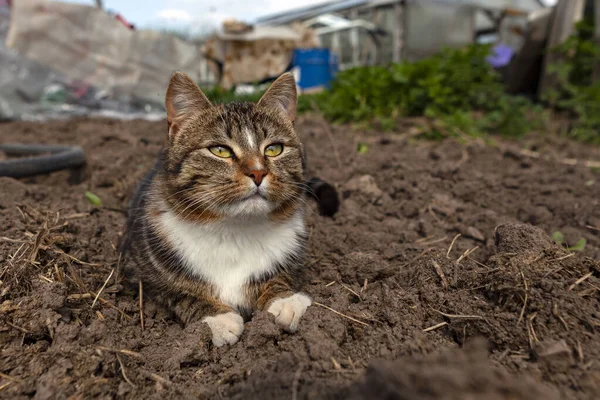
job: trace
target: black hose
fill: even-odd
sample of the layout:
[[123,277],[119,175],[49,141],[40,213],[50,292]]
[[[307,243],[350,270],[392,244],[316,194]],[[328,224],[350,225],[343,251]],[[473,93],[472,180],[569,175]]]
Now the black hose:
[[49,145],[33,144],[0,144],[0,150],[9,156],[32,156],[45,154],[40,156],[15,159],[12,160],[0,161],[0,176],[6,176],[15,178],[19,178],[43,174],[65,169],[79,168],[86,164],[86,160],[84,150],[78,146]]

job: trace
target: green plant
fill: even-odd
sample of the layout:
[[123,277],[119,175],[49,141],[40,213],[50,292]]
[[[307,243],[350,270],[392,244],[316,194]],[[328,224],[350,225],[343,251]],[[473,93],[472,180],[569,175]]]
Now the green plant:
[[552,238],[554,242],[562,246],[564,246],[567,251],[579,251],[579,252],[584,250],[587,243],[585,238],[580,238],[574,246],[565,246],[564,237],[564,235],[559,231],[557,231],[552,234]]
[[85,191],[85,196],[89,203],[97,207],[100,207],[102,204],[101,200],[98,196],[93,193],[89,191]]
[[600,143],[600,46],[594,39],[594,23],[589,17],[577,24],[574,34],[559,46],[551,50],[556,53],[560,60],[549,67],[549,72],[555,77],[555,86],[544,94],[544,99],[554,108],[568,113],[573,120],[569,135],[580,140],[589,142]]
[[509,136],[519,136],[531,129],[541,113],[529,101],[520,97],[506,95],[500,77],[485,60],[490,51],[488,46],[472,45],[459,49],[446,49],[431,57],[412,63],[405,62],[384,66],[358,67],[340,72],[334,81],[331,89],[311,98],[328,119],[337,122],[358,123],[377,119],[383,127],[392,128],[397,117],[408,116],[426,116],[441,121],[437,128],[432,129],[430,137],[453,135],[481,136],[486,133],[497,133]]

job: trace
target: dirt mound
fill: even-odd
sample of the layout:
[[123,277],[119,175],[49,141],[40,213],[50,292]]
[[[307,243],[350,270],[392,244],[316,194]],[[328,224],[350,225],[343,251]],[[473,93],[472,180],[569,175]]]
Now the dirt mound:
[[516,379],[504,370],[490,365],[485,340],[477,340],[467,344],[466,349],[447,351],[422,357],[404,357],[396,361],[375,362],[366,370],[364,381],[351,387],[342,397],[355,400],[370,399],[427,400],[439,399],[450,400],[484,399],[495,400],[518,400],[537,399],[558,400],[559,396],[557,392],[536,382],[527,376],[522,379]]
[[[600,389],[600,263],[600,177],[588,168],[537,160],[476,142],[463,144],[448,140],[440,143],[408,142],[404,136],[354,131],[347,127],[332,127],[332,138],[318,119],[300,118],[297,127],[305,142],[313,175],[336,184],[341,194],[341,207],[334,219],[309,213],[308,291],[315,300],[293,336],[279,331],[269,314],[256,312],[237,345],[218,349],[210,346],[208,327],[201,323],[182,328],[149,300],[140,306],[137,294],[126,292],[117,279],[118,256],[116,248],[132,188],[151,165],[165,138],[164,123],[87,120],[45,123],[11,123],[0,125],[2,140],[83,145],[90,161],[82,183],[69,182],[68,171],[24,180],[0,179],[0,248],[0,398],[223,398],[246,399],[297,398],[499,399],[541,398],[594,399]],[[582,252],[573,252],[553,242],[548,235],[558,230],[570,245],[583,238],[587,243]],[[590,152],[584,147],[565,143],[561,149],[573,157]],[[85,198],[86,190],[98,195],[103,206],[92,206]],[[480,336],[487,345],[468,344]],[[356,152],[358,143],[366,145],[367,153]]]

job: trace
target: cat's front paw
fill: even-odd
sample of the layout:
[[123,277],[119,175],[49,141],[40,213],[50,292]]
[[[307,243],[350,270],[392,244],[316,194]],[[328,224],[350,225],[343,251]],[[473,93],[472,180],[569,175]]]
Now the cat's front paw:
[[226,344],[232,345],[237,343],[244,329],[244,322],[242,317],[238,313],[232,312],[220,314],[213,316],[206,317],[201,321],[208,324],[212,333],[212,342],[216,347],[220,347]]
[[296,332],[300,318],[303,316],[307,309],[312,303],[311,298],[302,293],[296,293],[288,297],[276,299],[272,302],[267,311],[275,316],[276,324],[288,332]]

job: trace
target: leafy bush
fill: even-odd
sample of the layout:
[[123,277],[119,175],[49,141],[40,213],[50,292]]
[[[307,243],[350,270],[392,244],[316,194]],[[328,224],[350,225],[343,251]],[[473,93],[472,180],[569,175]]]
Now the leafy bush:
[[544,97],[547,102],[556,109],[568,112],[574,120],[570,135],[580,140],[600,143],[600,76],[594,76],[600,73],[600,45],[594,41],[594,23],[589,19],[585,19],[576,25],[575,33],[562,44],[553,50],[559,55],[560,61],[550,66],[549,72],[553,74],[556,80],[555,88],[548,90]]
[[530,113],[534,108],[530,101],[520,97],[510,96],[506,94],[500,77],[485,60],[490,50],[488,46],[472,45],[461,49],[447,49],[433,56],[414,63],[400,63],[387,66],[356,67],[339,73],[330,90],[312,97],[327,118],[339,122],[362,122],[377,119],[385,125],[394,126],[389,121],[401,116],[426,116],[440,119],[449,127],[448,131],[476,136],[485,133],[498,133],[510,136],[519,136],[531,129],[537,113]]

